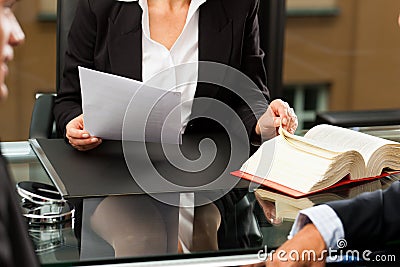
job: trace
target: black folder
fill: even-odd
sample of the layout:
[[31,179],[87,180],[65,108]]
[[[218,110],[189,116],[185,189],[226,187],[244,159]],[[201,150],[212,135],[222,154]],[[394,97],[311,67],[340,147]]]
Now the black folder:
[[[236,148],[233,154],[230,146],[231,142],[229,138],[219,136],[213,139],[215,143],[217,152],[213,161],[208,167],[196,172],[182,170],[171,163],[164,154],[161,144],[151,143],[144,144],[139,142],[124,143],[124,149],[122,141],[105,141],[98,147],[90,151],[82,152],[73,148],[62,139],[31,139],[30,144],[55,185],[65,198],[101,196],[110,195],[142,194],[144,191],[131,174],[140,173],[140,181],[152,181],[155,168],[163,177],[173,185],[176,184],[180,186],[178,190],[173,186],[167,188],[162,186],[155,180],[149,192],[149,188],[145,188],[147,193],[184,192],[191,192],[205,185],[213,184],[215,190],[224,189],[226,183],[212,183],[222,176],[229,185],[234,182],[237,187],[245,187],[249,185],[229,173],[239,168],[248,157],[248,153],[244,144],[243,148]],[[203,137],[185,137],[179,148],[186,158],[196,160],[200,155],[199,142]],[[150,168],[143,163],[146,157],[139,150],[145,145],[154,168]],[[132,171],[132,165],[130,171],[126,162],[127,152],[130,160],[135,160],[135,169],[139,166],[140,172]],[[176,150],[177,145],[165,145]],[[193,161],[194,166],[200,163]],[[207,191],[211,187],[206,187]]]
[[375,126],[400,125],[400,109],[387,109],[385,110],[370,110],[348,111],[331,111],[321,112],[317,114],[315,122],[316,125],[325,123],[343,127],[362,127]]

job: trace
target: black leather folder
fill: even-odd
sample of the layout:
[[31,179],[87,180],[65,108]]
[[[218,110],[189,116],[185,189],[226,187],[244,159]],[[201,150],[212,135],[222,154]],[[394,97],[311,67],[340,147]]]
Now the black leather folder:
[[400,125],[400,109],[389,109],[385,110],[375,110],[353,111],[333,111],[321,112],[316,115],[315,125],[322,124],[330,124],[343,127],[356,127],[377,126]]
[[[57,188],[65,198],[97,196],[139,194],[144,193],[142,182],[150,181],[151,187],[144,188],[147,193],[183,192],[192,192],[200,188],[207,190],[211,188],[202,186],[212,184],[212,189],[223,189],[233,183],[237,184],[240,180],[229,173],[239,168],[248,157],[248,152],[245,147],[235,149],[236,152],[232,152],[229,138],[221,137],[214,139],[217,151],[211,164],[204,168],[203,163],[195,161],[200,157],[199,142],[202,137],[185,137],[182,145],[166,145],[167,149],[172,149],[173,153],[167,159],[160,144],[152,143],[128,142],[114,141],[104,141],[98,148],[85,152],[77,151],[62,139],[31,139],[30,143],[42,164]],[[183,167],[171,164],[171,157],[179,157],[177,147],[185,157],[193,161]],[[154,177],[154,169],[172,186],[165,186]],[[185,170],[185,167],[198,169],[199,171]],[[149,158],[153,167],[149,167],[148,162]],[[141,151],[145,145],[146,154]],[[205,151],[213,146],[205,146]],[[131,162],[135,164],[127,164],[127,158]],[[241,181],[243,187],[248,184]],[[178,189],[173,185],[179,185]]]

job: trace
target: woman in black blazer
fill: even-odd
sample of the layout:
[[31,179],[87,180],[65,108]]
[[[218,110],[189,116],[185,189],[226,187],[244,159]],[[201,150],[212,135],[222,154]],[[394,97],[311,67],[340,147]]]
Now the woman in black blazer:
[[[266,84],[266,75],[263,63],[264,54],[259,46],[259,29],[257,15],[259,0],[196,0],[174,1],[97,0],[79,0],[75,17],[70,30],[62,83],[58,92],[54,109],[58,132],[68,139],[72,146],[79,150],[89,150],[101,144],[101,139],[90,135],[84,128],[78,70],[78,66],[118,75],[142,81],[145,73],[142,63],[145,59],[144,34],[146,25],[142,25],[143,16],[149,15],[149,30],[152,41],[158,42],[170,51],[190,22],[187,21],[193,5],[199,4],[196,15],[198,23],[191,28],[197,33],[188,38],[197,38],[196,44],[198,55],[197,61],[217,62],[236,69],[248,76],[255,85],[251,88],[243,88],[244,94],[257,95],[251,104],[253,111],[237,96],[221,87],[199,83],[195,91],[194,98],[204,97],[218,100],[233,109],[239,116],[251,141],[258,141],[260,135],[272,129],[274,134],[280,124],[293,133],[297,126],[297,117],[287,103],[280,100],[272,101],[267,109],[269,94]],[[206,205],[195,210],[210,216],[205,225],[214,225],[209,231],[214,237],[206,248],[215,249],[215,235],[221,220],[215,205]],[[188,124],[185,132],[212,131],[219,128],[208,121],[197,119]],[[123,199],[106,198],[99,206],[93,218],[108,214],[108,209],[102,208],[107,203]],[[97,223],[105,220],[93,220],[93,225],[102,237],[107,230]],[[126,220],[131,226],[140,212],[130,209],[132,215]],[[147,3],[148,13],[143,12],[143,3]],[[196,231],[198,224],[194,223]]]
[[[76,15],[70,30],[63,80],[57,96],[54,112],[56,119],[59,133],[66,137],[73,146],[80,150],[92,149],[101,143],[101,138],[91,137],[89,132],[84,132],[78,71],[77,67],[81,66],[142,81],[142,9],[137,1],[128,1],[106,0],[99,1],[89,0],[81,0],[78,5]],[[278,127],[282,123],[285,128],[293,133],[297,126],[297,119],[292,109],[284,101],[276,100],[270,103],[268,112],[266,112],[269,95],[266,85],[266,77],[263,61],[264,55],[259,46],[259,33],[257,16],[258,0],[207,0],[199,7],[198,38],[198,60],[222,63],[238,70],[247,75],[257,85],[260,97],[253,103],[257,110],[250,111],[238,98],[226,92],[221,88],[199,85],[196,90],[195,97],[207,97],[219,100],[231,107],[238,113],[243,122],[249,136],[257,137],[261,134],[260,129]],[[190,0],[182,2],[187,4],[175,9],[163,10],[157,7],[149,9],[151,38],[157,40],[167,48],[172,46],[181,32],[179,27],[185,20]],[[148,1],[149,6],[157,2]],[[264,115],[263,120],[256,120]],[[162,31],[158,27],[165,27]],[[161,24],[155,24],[161,20]]]

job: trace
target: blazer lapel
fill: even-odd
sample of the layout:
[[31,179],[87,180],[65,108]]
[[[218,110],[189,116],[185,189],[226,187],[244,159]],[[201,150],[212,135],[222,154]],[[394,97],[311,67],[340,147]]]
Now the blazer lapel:
[[228,64],[230,59],[232,44],[232,20],[227,17],[223,8],[222,1],[220,0],[209,0],[200,7],[199,22],[199,61],[210,61]]
[[[232,20],[226,16],[221,0],[208,0],[200,7],[199,20],[199,61],[207,61],[216,62],[229,65],[231,55],[233,30],[232,25]],[[213,97],[217,92],[216,87],[204,84],[197,87],[195,97]],[[201,64],[199,67],[199,80],[207,79],[207,69],[203,69]]]
[[142,81],[142,27],[141,23],[142,17],[142,10],[137,2],[124,3],[122,2],[117,4],[109,19],[109,40],[107,40],[108,44],[109,57],[112,73],[137,80]]
[[[141,23],[142,17],[142,10],[137,2],[120,2],[115,7],[109,19],[109,32],[108,49],[111,68],[112,73],[141,81],[142,77],[142,27]],[[233,31],[231,19],[227,17],[223,8],[222,0],[209,0],[200,7],[199,22],[199,61],[207,61],[216,62],[229,65],[232,46],[232,37]],[[216,94],[216,90],[214,86],[202,86],[196,90],[195,98],[203,96],[212,97]],[[200,65],[199,76],[203,73]]]

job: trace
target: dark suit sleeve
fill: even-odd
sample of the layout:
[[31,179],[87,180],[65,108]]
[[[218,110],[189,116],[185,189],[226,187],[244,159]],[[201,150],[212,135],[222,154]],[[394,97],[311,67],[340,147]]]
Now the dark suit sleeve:
[[260,37],[258,17],[259,0],[253,0],[247,18],[245,27],[242,59],[241,70],[248,76],[252,79],[264,95],[265,99],[269,100],[270,96],[269,91],[266,85],[267,80],[265,68],[263,60],[265,55],[260,46]]
[[15,188],[8,174],[5,159],[0,155],[0,249],[0,266],[4,267],[21,266],[33,266],[31,267],[39,266],[39,263],[34,251],[32,243],[28,235],[26,223],[21,215],[20,208],[17,201]]
[[54,110],[58,133],[65,137],[65,128],[68,122],[82,113],[81,101],[81,94],[78,70],[78,66],[83,66],[89,68],[93,68],[94,64],[94,54],[96,39],[96,29],[97,25],[95,14],[92,12],[89,0],[82,0],[78,2],[76,14],[71,27],[68,37],[68,47],[65,56],[65,62],[62,82],[57,93]]
[[329,206],[333,208],[343,223],[345,234],[345,238],[349,246],[375,246],[389,241],[400,240],[400,182],[396,181],[385,191],[380,190],[368,193],[364,193],[352,199],[328,203]]
[[266,85],[267,80],[265,68],[263,61],[264,57],[264,53],[260,47],[260,42],[259,29],[258,16],[259,0],[255,0],[251,2],[245,26],[244,36],[243,41],[244,39],[240,70],[245,74],[256,84],[257,88],[247,88],[246,98],[252,101],[252,109],[250,109],[248,105],[243,105],[238,109],[238,113],[245,124],[249,134],[252,134],[255,128],[258,118],[262,116],[267,108],[267,104],[270,99],[269,91]]

